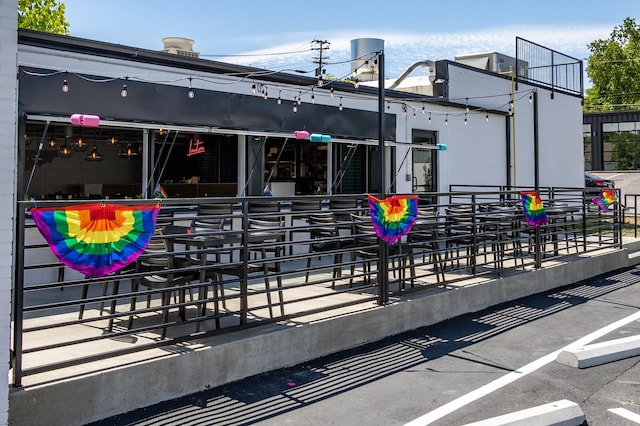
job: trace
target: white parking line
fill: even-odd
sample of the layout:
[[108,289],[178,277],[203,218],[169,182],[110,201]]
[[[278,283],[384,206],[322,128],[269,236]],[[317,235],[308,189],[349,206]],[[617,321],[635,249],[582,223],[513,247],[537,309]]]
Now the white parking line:
[[630,411],[625,408],[609,408],[609,411],[622,417],[635,423],[640,425],[640,414],[637,414],[632,411]]
[[630,411],[623,408],[613,408],[615,409],[611,409],[607,410],[633,422],[637,424],[640,424],[640,415]]
[[640,311],[597,330],[558,350],[544,356],[481,387],[462,396],[424,415],[409,422],[404,426],[423,426],[428,425],[440,419],[462,407],[485,396],[498,389],[517,380],[555,360],[560,352],[566,349],[583,346],[627,324],[640,319]]

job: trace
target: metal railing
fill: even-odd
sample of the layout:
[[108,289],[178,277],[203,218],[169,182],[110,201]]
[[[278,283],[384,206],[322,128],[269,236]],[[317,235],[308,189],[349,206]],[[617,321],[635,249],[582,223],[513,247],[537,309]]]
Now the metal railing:
[[582,95],[584,86],[583,81],[583,64],[580,59],[574,58],[556,51],[521,38],[516,36],[516,58],[517,80],[533,82],[549,87],[553,90],[557,90],[577,95]]
[[[543,261],[611,247],[621,247],[619,206],[603,212],[591,203],[591,194],[579,189],[554,189],[541,193],[546,207],[556,212],[547,224],[537,228],[527,227],[519,206],[518,191],[500,191],[432,193],[419,196],[420,214],[411,232],[383,254],[373,232],[356,227],[356,216],[369,214],[367,195],[338,196],[163,199],[156,239],[164,241],[165,252],[145,252],[132,265],[106,277],[89,278],[65,267],[54,257],[28,214],[33,203],[20,201],[16,241],[16,271],[13,306],[12,385],[21,386],[23,378],[52,373],[63,375],[66,367],[96,368],[94,362],[106,359],[126,359],[124,355],[200,339],[204,337],[351,307],[373,306],[405,294],[480,276],[498,277],[521,270],[540,268]],[[144,268],[157,257],[170,257],[173,261],[160,271]],[[331,213],[336,233],[326,233],[327,225],[309,219]],[[156,203],[152,200],[112,200],[108,202],[132,205]],[[64,207],[80,201],[51,201],[38,204],[49,207]],[[380,276],[376,265],[388,259],[388,276]]]

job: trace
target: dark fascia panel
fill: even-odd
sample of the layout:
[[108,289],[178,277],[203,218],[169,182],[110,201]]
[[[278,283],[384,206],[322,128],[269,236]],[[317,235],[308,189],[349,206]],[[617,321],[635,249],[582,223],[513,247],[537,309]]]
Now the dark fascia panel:
[[[71,73],[66,76],[70,90],[66,93],[61,90],[64,74],[49,75],[51,70],[35,70],[37,75],[23,72],[21,67],[19,75],[19,113],[57,116],[69,116],[74,113],[97,115],[103,120],[138,122],[162,125],[204,126],[226,129],[292,133],[296,130],[306,129],[311,132],[327,134],[337,138],[361,139],[378,139],[378,113],[343,107],[342,112],[335,106],[305,103],[299,106],[297,114],[293,112],[293,101],[288,101],[279,106],[274,98],[264,99],[259,96],[197,89],[193,99],[188,98],[186,88],[155,83],[127,80],[128,97],[120,96],[123,80],[117,80],[95,83]],[[392,114],[384,114],[385,140],[396,141],[396,117]]]

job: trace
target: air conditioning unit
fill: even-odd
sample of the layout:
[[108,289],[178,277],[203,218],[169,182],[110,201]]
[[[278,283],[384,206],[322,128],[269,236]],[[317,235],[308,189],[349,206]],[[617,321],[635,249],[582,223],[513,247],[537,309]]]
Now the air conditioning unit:
[[[498,73],[507,73],[511,71],[516,71],[516,58],[496,52],[489,52],[485,53],[461,55],[455,57],[455,61],[467,65],[493,72]],[[528,66],[527,62],[520,60],[518,64],[517,74],[521,76],[526,76]]]

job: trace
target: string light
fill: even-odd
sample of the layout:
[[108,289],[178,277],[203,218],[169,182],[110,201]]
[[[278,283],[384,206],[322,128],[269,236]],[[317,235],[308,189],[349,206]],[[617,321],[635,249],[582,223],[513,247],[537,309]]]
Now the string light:
[[69,91],[69,87],[67,79],[68,74],[69,73],[65,71],[65,77],[63,81],[62,87],[62,91],[65,93],[67,93]]
[[194,89],[193,91],[192,84],[192,77],[189,77],[189,87],[188,92],[187,94],[188,98],[193,99],[195,96]]
[[193,99],[195,96],[194,89],[193,91],[192,84],[192,79],[193,78],[189,77],[189,86],[187,94],[187,96],[189,99]]
[[256,85],[257,84],[253,83],[251,88],[253,96],[254,95],[256,94]]
[[354,88],[357,89],[359,88],[359,82],[357,77],[356,76],[354,83]]
[[446,114],[445,117],[445,121],[444,123],[446,127],[448,124],[448,114]]
[[[521,99],[521,97],[516,98],[513,92],[509,94],[500,94],[470,98],[460,98],[465,101],[464,108],[464,123],[468,126],[469,114],[474,113],[483,113],[480,111],[471,111],[471,106],[468,99],[485,98],[489,98],[512,95],[508,104],[509,109],[508,114],[513,116],[515,112],[515,101]],[[122,97],[128,97],[128,78],[138,79],[139,77],[132,76],[104,78],[100,79],[93,78],[89,78],[84,75],[70,72],[79,78],[94,83],[110,82],[116,80],[124,80],[121,92]],[[40,75],[21,68],[21,72],[39,77],[46,77],[59,74],[64,72],[64,78],[62,86],[62,90],[66,93],[69,89],[68,74],[69,70],[61,70],[51,74],[44,74]],[[316,101],[315,90],[316,85],[314,84],[303,90],[299,90],[297,96],[294,96],[294,103],[301,106],[301,97],[306,93],[310,92],[310,102],[315,105]],[[268,99],[268,87],[266,84],[258,83],[255,80],[251,83],[252,91],[260,91],[264,99]],[[193,87],[193,76],[184,76],[175,80],[176,81],[188,79],[188,88],[187,97],[191,99],[195,97],[195,91]],[[419,107],[423,114],[429,112],[428,123],[431,124],[431,120],[433,113],[437,116],[446,114],[437,111],[435,112],[427,110],[425,102],[416,99],[415,101],[422,103]],[[413,117],[416,118],[418,107],[407,103],[401,103],[402,109],[405,117],[407,113],[407,108],[411,107],[413,111]],[[74,150],[81,148],[88,149],[87,143],[83,141],[79,143],[68,144]],[[534,90],[519,92],[528,97],[530,102],[533,103],[533,94]],[[283,100],[282,93],[283,89],[279,89],[277,103],[281,105]],[[330,87],[329,93],[331,97],[335,97],[335,87]],[[342,95],[338,107],[341,112],[344,109]],[[357,77],[352,81],[356,87],[360,84]],[[483,107],[485,114],[485,120],[489,122],[489,115]],[[391,109],[391,102],[387,100],[387,110]],[[238,80],[239,83],[248,78],[245,74],[242,79]],[[448,125],[448,112],[445,118],[445,125]],[[292,87],[293,90],[289,89],[284,89],[286,98],[286,91],[298,90]],[[321,87],[326,87],[326,82],[322,81]],[[157,83],[154,81],[142,80],[146,82]],[[213,80],[203,79],[206,81],[216,82]],[[60,146],[59,140],[55,147]],[[32,141],[25,139],[25,143]],[[463,114],[454,114],[455,117]],[[50,144],[51,140],[46,143]]]
[[125,77],[125,84],[123,84],[122,88],[121,93],[120,93],[122,97],[127,97],[128,93],[126,82],[128,79],[128,77]]
[[298,109],[297,106],[298,106],[296,102],[294,102],[293,105],[293,112],[296,113],[297,113]]

